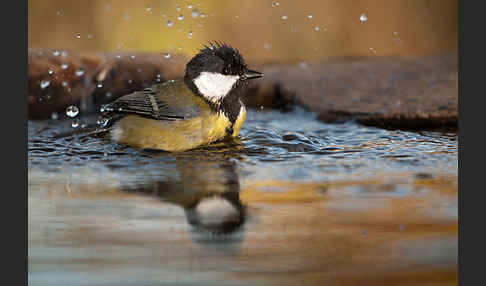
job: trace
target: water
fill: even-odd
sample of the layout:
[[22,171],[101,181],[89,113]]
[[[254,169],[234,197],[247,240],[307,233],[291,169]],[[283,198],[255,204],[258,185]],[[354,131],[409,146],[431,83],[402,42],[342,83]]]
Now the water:
[[[365,127],[352,122],[344,124],[324,124],[303,109],[285,113],[263,110],[249,110],[239,138],[186,152],[173,153],[134,149],[100,138],[79,136],[55,139],[55,135],[72,129],[70,120],[29,121],[28,125],[29,213],[29,282],[33,285],[62,285],[66,280],[74,284],[133,285],[187,284],[192,285],[293,285],[306,281],[305,285],[321,285],[325,282],[372,285],[379,281],[389,285],[420,273],[422,281],[433,282],[440,277],[452,284],[457,280],[457,133],[444,131],[427,131],[415,132]],[[99,117],[79,119],[96,123]]]
[[365,22],[369,19],[368,18],[365,14],[361,14],[360,16],[360,20],[361,22]]

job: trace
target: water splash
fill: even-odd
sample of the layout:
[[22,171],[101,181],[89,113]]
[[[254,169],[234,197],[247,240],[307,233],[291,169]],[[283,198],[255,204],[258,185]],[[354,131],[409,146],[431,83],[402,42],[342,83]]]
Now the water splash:
[[66,107],[66,114],[67,116],[72,118],[77,116],[79,113],[79,108],[77,106],[73,105]]
[[43,89],[47,88],[50,84],[50,81],[48,80],[42,80],[40,83],[40,88]]
[[361,22],[365,22],[369,19],[368,18],[365,14],[361,14],[359,19],[360,19]]

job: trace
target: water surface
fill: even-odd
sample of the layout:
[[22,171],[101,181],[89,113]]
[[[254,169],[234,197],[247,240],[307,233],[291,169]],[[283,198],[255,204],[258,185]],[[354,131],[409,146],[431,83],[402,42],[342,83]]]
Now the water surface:
[[[29,244],[29,283],[33,285],[201,285],[321,285],[325,283],[344,285],[388,285],[400,281],[404,285],[457,284],[457,133],[441,131],[416,132],[365,127],[352,122],[341,124],[326,124],[317,120],[313,114],[298,109],[287,113],[263,110],[249,110],[239,139],[180,153],[173,153],[139,150],[94,137],[74,137],[54,139],[55,135],[71,129],[71,121],[29,121],[29,205],[28,222]],[[83,118],[81,125],[97,119]]]

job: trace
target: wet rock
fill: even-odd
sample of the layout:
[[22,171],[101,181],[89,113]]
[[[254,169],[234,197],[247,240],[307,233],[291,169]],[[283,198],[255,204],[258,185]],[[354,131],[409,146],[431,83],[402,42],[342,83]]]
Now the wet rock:
[[417,129],[443,127],[457,127],[458,80],[457,61],[457,53],[445,54],[411,58],[348,59],[317,63],[286,65],[277,64],[266,66],[261,70],[265,75],[256,88],[250,91],[246,98],[258,98],[258,101],[250,101],[248,105],[257,107],[261,104],[271,107],[274,99],[279,97],[273,87],[277,86],[291,96],[293,102],[319,114],[320,119],[329,123],[340,123],[355,119],[362,124],[388,128],[406,128]]

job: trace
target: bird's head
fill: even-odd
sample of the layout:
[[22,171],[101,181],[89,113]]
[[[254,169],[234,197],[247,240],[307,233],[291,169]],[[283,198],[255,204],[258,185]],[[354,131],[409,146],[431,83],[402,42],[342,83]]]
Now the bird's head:
[[216,42],[206,46],[188,62],[185,72],[184,81],[193,91],[210,101],[216,103],[220,101],[234,90],[245,85],[251,79],[262,77],[262,73],[248,69],[244,60],[239,51],[224,43]]

